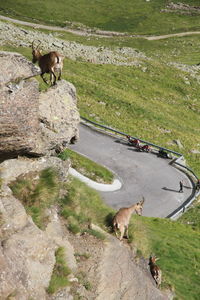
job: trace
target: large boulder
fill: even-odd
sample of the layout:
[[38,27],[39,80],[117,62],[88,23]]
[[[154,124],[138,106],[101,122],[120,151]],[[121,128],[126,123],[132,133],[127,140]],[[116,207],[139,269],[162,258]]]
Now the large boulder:
[[19,155],[40,156],[46,155],[53,151],[59,151],[74,139],[78,138],[78,131],[79,115],[76,104],[76,92],[73,85],[63,80],[59,82],[56,86],[49,88],[47,92],[39,93],[38,82],[33,78],[39,71],[36,67],[22,56],[16,53],[0,52],[0,63],[3,67],[0,78],[0,156],[2,161],[8,158],[13,158]]

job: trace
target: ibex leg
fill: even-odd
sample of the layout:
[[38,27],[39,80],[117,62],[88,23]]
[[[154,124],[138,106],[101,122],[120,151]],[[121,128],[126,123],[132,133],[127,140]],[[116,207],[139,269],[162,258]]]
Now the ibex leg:
[[43,80],[46,84],[48,84],[47,80],[44,78],[44,74],[46,73],[41,73],[40,75]]
[[61,69],[59,72],[58,80],[61,80]]
[[125,226],[123,226],[121,225],[119,229],[120,229],[121,234],[120,237],[120,242],[123,238],[125,230]]
[[[49,81],[51,81],[51,85],[55,85],[56,83],[56,76],[54,72],[52,71],[51,70],[50,76],[51,80]],[[52,74],[54,78],[53,83],[52,82]]]
[[127,239],[129,239],[128,230],[128,226],[125,227],[126,231],[126,235]]

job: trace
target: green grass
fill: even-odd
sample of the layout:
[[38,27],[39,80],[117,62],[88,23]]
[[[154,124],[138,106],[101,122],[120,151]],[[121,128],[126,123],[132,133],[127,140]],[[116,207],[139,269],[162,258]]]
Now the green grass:
[[105,235],[99,231],[92,229],[86,229],[82,231],[84,232],[82,233],[87,233],[97,238],[97,239],[104,240],[105,240]]
[[[190,153],[192,148],[200,150],[199,146],[200,134],[199,122],[200,102],[198,101],[200,90],[199,82],[189,74],[168,65],[159,58],[159,60],[143,61],[143,67],[132,67],[108,65],[96,65],[89,63],[77,61],[72,61],[66,58],[64,66],[63,78],[71,82],[76,86],[78,95],[78,105],[82,116],[94,120],[98,119],[98,122],[110,126],[126,133],[171,149],[182,153],[185,157],[190,167],[200,176],[199,154]],[[19,51],[30,59],[31,55],[30,49],[22,48],[15,48],[12,46],[4,46],[3,49]],[[185,148],[180,150],[172,141],[179,139]],[[185,83],[189,80],[189,84]],[[167,134],[164,130],[168,130]]]
[[92,189],[88,187],[77,179],[73,178],[67,183],[66,188],[68,192],[66,196],[60,200],[60,204],[61,208],[60,214],[66,219],[70,221],[71,223],[76,224],[85,230],[85,226],[92,222],[106,229],[106,219],[109,214],[113,210],[106,206],[102,201],[99,193]]
[[103,183],[112,183],[113,179],[113,173],[104,167],[92,161],[86,157],[77,153],[72,150],[68,149],[65,149],[59,156],[62,160],[66,160],[66,159],[70,158],[72,165],[72,167],[82,174],[83,175],[95,181]]
[[148,258],[151,253],[153,253],[160,258],[158,264],[162,270],[164,281],[162,285],[164,287],[170,286],[175,288],[177,299],[186,299],[184,300],[193,299],[198,299],[200,291],[199,280],[200,270],[199,272],[200,254],[199,246],[200,242],[200,232],[194,231],[188,226],[172,221],[166,219],[150,218],[139,217],[135,216],[132,220],[132,224],[130,227],[130,234],[132,234],[133,241],[133,245],[140,249],[143,255]]
[[[32,22],[41,22],[52,25],[65,26],[67,21],[76,22],[80,22],[89,27],[96,27],[105,30],[125,31],[138,34],[161,34],[174,32],[200,29],[199,15],[183,15],[175,13],[161,13],[160,10],[164,8],[167,2],[166,0],[156,0],[148,2],[141,0],[128,0],[125,2],[122,0],[103,0],[95,1],[79,0],[75,1],[71,0],[61,0],[57,2],[50,0],[38,1],[40,0],[32,0],[28,1],[22,0],[8,0],[6,1],[1,1],[0,8],[0,13],[6,15]],[[184,0],[184,3],[195,5],[197,4],[195,0]],[[173,0],[174,4],[180,0]]]
[[54,293],[61,288],[63,288],[70,284],[69,283],[67,276],[71,273],[70,269],[67,267],[65,259],[65,254],[64,256],[65,249],[61,247],[59,247],[56,251],[55,255],[56,259],[56,263],[55,263],[51,279],[47,291],[49,294],[53,294]]
[[[199,244],[200,242],[200,233],[198,230],[194,231],[190,226],[182,224],[166,219],[140,217],[136,215],[131,218],[131,223],[129,228],[130,242],[134,248],[137,247],[137,256],[143,256],[147,259],[152,253],[161,258],[160,259],[157,264],[161,267],[163,274],[163,281],[162,288],[170,287],[175,290],[176,296],[180,299],[188,300],[189,299],[194,300],[198,299],[199,292],[200,258]],[[103,204],[98,194],[76,179],[72,179],[68,184],[68,195],[62,202],[61,206],[66,207],[77,214],[81,214],[85,216],[90,216],[92,222],[97,224],[107,230],[114,213],[114,211]]]
[[179,222],[183,224],[188,224],[192,229],[197,230],[200,232],[200,205],[199,200],[198,200],[193,203],[192,207],[191,207],[178,219],[178,223]]
[[48,221],[45,215],[45,209],[56,203],[59,197],[59,191],[60,187],[58,182],[59,182],[56,172],[52,168],[47,168],[39,173],[39,179],[35,172],[33,173],[29,173],[25,175],[18,177],[17,180],[11,183],[10,186],[15,197],[19,199],[23,203],[28,214],[30,214],[32,218],[35,223],[39,228],[44,229],[46,224]]

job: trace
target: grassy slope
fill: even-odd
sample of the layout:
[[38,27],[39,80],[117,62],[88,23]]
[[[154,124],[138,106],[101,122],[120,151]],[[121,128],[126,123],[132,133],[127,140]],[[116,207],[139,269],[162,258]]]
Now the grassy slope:
[[[93,0],[90,1],[86,0],[60,0],[56,2],[52,0],[31,0],[27,1],[23,0],[9,0],[5,1],[1,1],[0,8],[0,13],[5,15],[8,14],[12,17],[43,22],[48,24],[52,24],[64,26],[66,21],[80,22],[90,27],[97,27],[105,30],[126,31],[134,33],[147,34],[160,34],[200,29],[199,15],[195,16],[185,15],[180,15],[173,13],[161,13],[160,10],[163,9],[168,1],[164,0],[156,0],[147,2],[143,0],[128,0],[125,2],[122,0],[101,0],[97,1]],[[192,5],[197,5],[196,0],[184,0],[184,3]],[[174,3],[181,2],[178,0],[173,0]]]
[[[188,74],[166,65],[166,61],[162,62],[162,57],[149,61],[144,61],[143,66],[146,69],[144,73],[143,68],[106,65],[96,65],[84,62],[65,59],[65,63],[63,77],[74,84],[77,89],[79,100],[79,106],[81,115],[90,119],[92,114],[99,118],[101,123],[110,125],[129,134],[133,135],[168,148],[180,151],[171,141],[179,139],[185,148],[180,150],[186,158],[190,166],[200,175],[199,155],[190,153],[193,148],[199,150],[200,131],[199,124],[199,118],[200,104],[199,100],[200,87],[198,81]],[[7,47],[1,47],[3,49],[19,51],[30,59],[31,57],[30,49]],[[156,49],[153,54],[156,58]],[[102,101],[107,105],[101,105]],[[190,84],[185,83],[188,79]],[[168,129],[170,132],[163,132]],[[116,115],[117,111],[121,115]]]
[[[165,219],[140,217],[136,215],[132,217],[129,233],[133,246],[139,249],[138,253],[141,253],[145,258],[149,257],[150,253],[155,253],[160,259],[158,265],[162,268],[163,274],[163,288],[170,286],[175,289],[177,299],[192,300],[192,299],[197,300],[200,292],[199,279],[200,271],[200,252],[199,248],[200,238],[200,232],[194,231],[188,226],[172,221]],[[105,229],[113,215],[113,210],[105,206],[102,202],[98,193],[86,186],[77,179],[73,179],[68,185],[69,192],[62,205],[63,205],[62,209],[66,209],[79,215],[80,220],[89,216],[92,222],[97,223]]]
[[166,220],[155,218],[140,218],[135,216],[132,220],[131,230],[133,235],[133,242],[135,246],[139,248],[144,256],[148,257],[150,253],[155,253],[160,259],[157,264],[162,268],[164,282],[163,287],[168,285],[176,287],[175,288],[177,299],[183,299],[187,300],[198,299],[200,291],[199,278],[200,273],[198,263],[199,265],[200,253],[199,247],[200,241],[200,233],[194,231],[187,226],[165,219]]
[[[200,254],[199,248],[200,238],[200,231],[194,231],[188,226],[172,221],[164,219],[139,217],[133,215],[129,232],[133,246],[138,248],[138,252],[146,258],[153,252],[160,257],[159,265],[162,269],[164,277],[163,282],[163,288],[170,286],[174,288],[178,299],[198,299],[199,292]],[[50,169],[46,169],[40,173],[40,177],[34,182],[32,178],[36,178],[35,174],[26,174],[25,178],[20,178],[15,182],[12,183],[12,189],[15,196],[20,199],[33,219],[40,228],[45,229],[45,225],[49,220],[45,220],[44,209],[55,203],[60,209],[60,214],[64,216],[67,220],[67,224],[75,225],[79,229],[85,227],[88,220],[99,225],[108,230],[114,211],[103,203],[98,193],[76,179],[70,179],[65,185],[61,182],[54,171]],[[61,286],[68,283],[52,275],[52,280],[49,288],[49,292],[53,292],[57,285]],[[67,191],[66,195],[60,200],[58,195],[60,188]],[[32,208],[39,208],[36,215]]]

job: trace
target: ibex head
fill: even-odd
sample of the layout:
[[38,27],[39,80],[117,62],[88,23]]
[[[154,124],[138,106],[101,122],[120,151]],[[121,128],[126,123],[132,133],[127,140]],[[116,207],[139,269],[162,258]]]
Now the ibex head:
[[154,256],[151,255],[149,259],[149,266],[151,264],[155,264],[156,261],[160,259],[158,258],[154,255]]
[[145,203],[145,199],[146,198],[142,197],[142,200],[136,204],[135,211],[137,214],[141,216],[142,215],[143,207],[144,201]]
[[41,51],[38,49],[40,44],[41,44],[40,40],[39,43],[36,48],[34,45],[34,40],[32,43],[32,62],[35,63],[39,60],[38,59],[41,55]]

